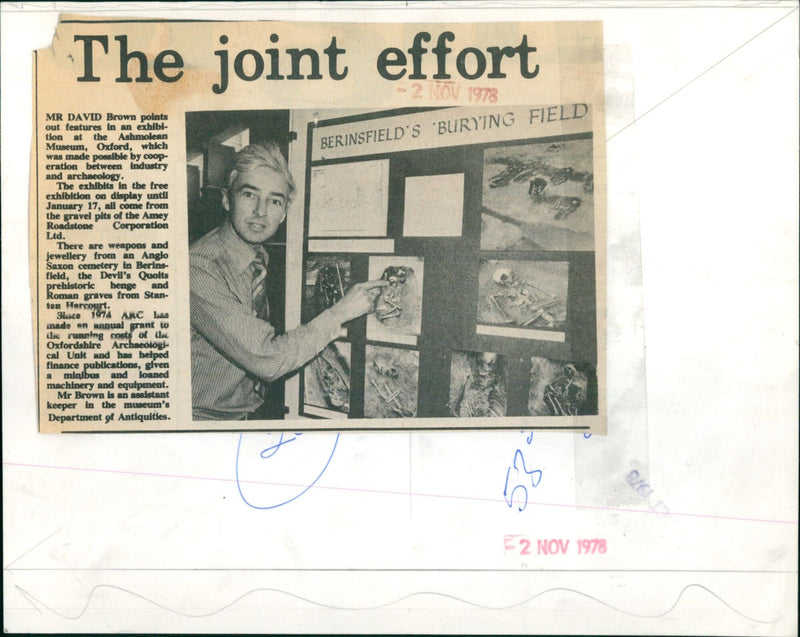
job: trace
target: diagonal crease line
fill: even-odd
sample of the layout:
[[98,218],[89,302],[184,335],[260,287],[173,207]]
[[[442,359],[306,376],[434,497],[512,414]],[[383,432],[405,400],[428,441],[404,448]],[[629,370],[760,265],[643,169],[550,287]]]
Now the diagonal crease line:
[[43,614],[41,610],[33,597],[23,589],[16,585],[15,587],[20,593],[28,603],[30,603],[37,612],[41,615]]
[[53,532],[29,549],[6,566],[5,566],[3,570],[9,570],[11,566],[17,562],[37,548],[52,537],[59,532],[69,524],[66,523]]
[[607,142],[615,137],[628,128],[633,125],[676,95],[729,58],[742,49],[786,18],[796,12],[799,8],[794,8],[783,16],[760,31],[713,64],[653,106],[607,138]]
[[[5,466],[15,466],[105,473],[125,475],[213,481],[218,482],[235,482],[239,484],[249,484],[291,487],[309,487],[304,484],[258,480],[241,480],[234,478],[211,477],[173,474],[127,471],[94,468],[7,462],[1,463]],[[665,515],[692,518],[718,519],[751,522],[798,525],[797,520],[785,520],[684,512],[675,512],[663,513],[650,509],[634,509],[532,501],[528,501],[529,505],[591,510],[608,511],[615,513],[635,513],[655,515]],[[407,495],[407,491],[337,486],[327,486],[315,484],[310,488],[340,492],[361,493],[377,495]],[[479,502],[508,502],[502,498],[414,492],[410,496]]]

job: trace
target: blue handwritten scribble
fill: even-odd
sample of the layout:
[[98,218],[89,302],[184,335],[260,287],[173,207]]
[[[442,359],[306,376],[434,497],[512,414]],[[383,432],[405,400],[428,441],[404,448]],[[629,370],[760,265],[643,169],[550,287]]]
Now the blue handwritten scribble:
[[[523,498],[519,500],[518,510],[521,512],[526,508],[528,501],[528,478],[530,478],[530,486],[534,488],[538,487],[541,482],[543,473],[540,469],[528,469],[523,451],[518,448],[515,451],[512,463],[507,469],[503,494],[506,502],[509,508],[513,508],[515,494],[520,488],[523,494]],[[509,485],[512,475],[511,473],[512,469],[516,471],[516,484],[509,490]],[[532,444],[534,432],[532,430],[526,438],[526,444],[530,445]]]
[[[295,501],[303,495],[317,483],[329,466],[337,447],[340,435],[341,434],[337,433],[330,453],[321,470],[311,483],[306,486],[302,486],[300,492],[287,499],[277,503],[263,504],[255,504],[249,501],[243,492],[240,481],[240,460],[242,440],[244,434],[240,434],[237,446],[235,471],[237,488],[240,496],[245,503],[252,508],[259,510],[268,510],[275,509]],[[290,437],[284,439],[284,434],[280,432],[278,442],[263,449],[259,455],[262,460],[267,461],[275,456],[281,448],[290,443],[298,440],[302,433],[296,433]]]
[[583,435],[584,439],[588,439],[592,437],[592,435],[591,433],[587,434],[588,433],[583,433]]
[[279,433],[280,437],[278,443],[269,447],[265,448],[260,454],[262,459],[267,459],[273,456],[279,450],[281,446],[290,442],[294,441],[297,437],[303,434],[300,432],[296,432],[293,437],[286,440],[284,440],[284,433]]

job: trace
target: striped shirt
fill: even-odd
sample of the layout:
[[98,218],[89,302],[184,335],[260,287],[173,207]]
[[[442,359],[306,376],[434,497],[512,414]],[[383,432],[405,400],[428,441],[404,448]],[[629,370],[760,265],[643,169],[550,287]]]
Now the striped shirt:
[[308,323],[277,337],[271,323],[256,317],[252,307],[252,265],[257,250],[239,237],[228,220],[193,244],[190,250],[190,291],[192,401],[193,420],[238,420],[257,409],[263,402],[254,390],[256,380],[273,381],[298,368],[318,354],[339,332],[341,324],[334,310],[327,310]]

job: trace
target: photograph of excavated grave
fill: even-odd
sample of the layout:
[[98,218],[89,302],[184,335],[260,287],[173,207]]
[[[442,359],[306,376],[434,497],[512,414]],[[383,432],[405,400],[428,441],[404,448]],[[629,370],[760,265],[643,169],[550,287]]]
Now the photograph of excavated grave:
[[390,283],[381,290],[375,302],[375,310],[367,317],[367,339],[372,340],[415,345],[421,329],[423,279],[423,261],[422,257],[406,256],[374,256],[369,258],[369,280],[383,279]]
[[507,403],[507,383],[504,357],[492,352],[453,351],[451,359],[450,390],[449,410],[451,415],[457,417],[501,417],[506,415]]
[[334,341],[325,348],[319,355],[306,365],[303,371],[304,395],[304,411],[309,414],[323,417],[346,418],[350,408],[350,385],[351,353],[350,343],[342,341]]
[[364,416],[368,418],[408,418],[416,416],[417,410],[419,363],[419,352],[412,350],[371,345],[366,345],[365,387],[364,394]]
[[342,298],[351,286],[351,263],[349,258],[338,255],[309,255],[306,259],[304,265],[304,284],[302,304],[302,322],[306,323],[327,309],[331,307]]
[[478,281],[477,334],[558,341],[564,341],[567,318],[567,300],[569,263],[560,261],[508,260],[481,260]]
[[531,361],[528,409],[528,416],[576,416],[597,414],[597,381],[596,368],[590,364],[558,361],[532,356]]
[[519,145],[507,145],[488,148],[484,152],[480,246],[482,250],[521,250],[588,251],[594,250],[594,180],[592,142],[591,138],[553,142],[549,141]]

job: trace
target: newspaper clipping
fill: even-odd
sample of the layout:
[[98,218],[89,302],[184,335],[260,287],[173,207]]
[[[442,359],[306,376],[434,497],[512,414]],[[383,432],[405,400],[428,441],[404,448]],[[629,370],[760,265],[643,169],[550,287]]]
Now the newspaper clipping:
[[602,28],[600,22],[457,24],[250,23],[107,19],[63,15],[51,47],[35,53],[31,213],[32,280],[40,431],[370,430],[528,428],[605,433],[605,149]]

